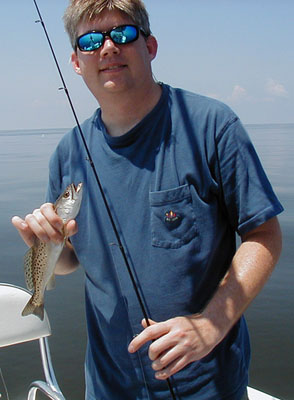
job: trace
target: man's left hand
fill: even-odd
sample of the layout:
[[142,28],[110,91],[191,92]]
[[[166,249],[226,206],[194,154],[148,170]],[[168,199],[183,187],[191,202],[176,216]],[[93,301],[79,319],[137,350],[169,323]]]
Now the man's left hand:
[[133,353],[140,349],[140,347],[150,341],[153,341],[149,348],[149,357],[152,361],[152,368],[156,371],[155,376],[157,379],[164,380],[182,369],[190,363],[202,358],[211,352],[216,345],[221,341],[222,337],[218,329],[212,323],[209,319],[205,318],[199,314],[196,315],[172,318],[164,322],[157,323],[149,319],[150,326],[149,327],[144,319],[142,322],[144,329],[138,336],[133,339],[129,346],[129,352]]

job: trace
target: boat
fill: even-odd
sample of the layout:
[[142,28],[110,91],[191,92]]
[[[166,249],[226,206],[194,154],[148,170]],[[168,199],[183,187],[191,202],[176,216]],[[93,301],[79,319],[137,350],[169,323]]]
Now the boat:
[[[49,398],[55,400],[66,400],[58,385],[51,359],[49,345],[47,338],[51,333],[50,323],[46,311],[44,321],[32,315],[25,318],[21,318],[21,312],[32,294],[25,289],[14,285],[4,283],[0,283],[0,314],[2,317],[0,321],[0,348],[11,345],[22,343],[33,340],[39,340],[40,344],[41,358],[45,377],[45,381],[33,381],[29,389],[27,400],[35,400],[37,391],[40,391]],[[249,400],[281,400],[256,389],[248,387],[248,396]],[[8,393],[0,393],[0,399],[5,398],[9,399]],[[0,379],[2,375],[3,384],[5,391],[7,391],[3,377],[0,370]]]
[[253,388],[249,387],[247,388],[248,392],[248,396],[249,400],[281,400],[277,398],[263,392]]

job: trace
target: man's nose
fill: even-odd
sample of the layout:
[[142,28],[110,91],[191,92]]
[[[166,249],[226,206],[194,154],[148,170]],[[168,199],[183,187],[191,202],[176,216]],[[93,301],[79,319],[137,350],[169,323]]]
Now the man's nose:
[[114,54],[118,54],[120,51],[119,46],[114,43],[110,37],[106,37],[101,50],[101,56],[104,57]]

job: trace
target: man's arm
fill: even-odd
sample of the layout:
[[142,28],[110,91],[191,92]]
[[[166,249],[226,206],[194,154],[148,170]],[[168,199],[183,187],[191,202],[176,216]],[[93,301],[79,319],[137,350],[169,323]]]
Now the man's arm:
[[152,366],[156,372],[155,376],[159,379],[165,379],[182,369],[188,364],[202,358],[211,352],[216,345],[221,342],[246,309],[250,303],[260,291],[272,272],[281,252],[281,233],[278,221],[275,217],[248,233],[242,236],[242,242],[233,259],[229,269],[214,295],[205,308],[202,313],[189,316],[173,318],[164,322],[156,323],[150,320],[151,326],[147,327],[143,321],[144,330],[130,343],[129,352],[135,352],[144,344],[149,341],[154,340],[149,349],[149,357],[153,361]]
[[[16,228],[24,241],[29,247],[32,247],[36,238],[44,242],[52,241],[56,243],[60,243],[64,240],[64,229],[68,238],[73,235],[74,235],[78,230],[76,221],[72,220],[67,223],[63,230],[63,220],[54,212],[53,204],[49,203],[45,203],[40,208],[35,210],[30,214],[29,214],[23,219],[17,216],[12,218],[12,223]],[[79,263],[72,246],[68,239],[55,268],[55,273],[62,275],[70,273],[77,269]]]

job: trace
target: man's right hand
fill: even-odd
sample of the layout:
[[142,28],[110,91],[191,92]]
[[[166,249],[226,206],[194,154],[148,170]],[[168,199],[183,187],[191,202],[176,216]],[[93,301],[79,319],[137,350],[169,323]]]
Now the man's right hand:
[[[56,213],[52,203],[44,203],[39,209],[35,209],[31,214],[29,214],[23,219],[17,216],[12,217],[12,223],[15,227],[26,244],[30,247],[32,247],[36,238],[40,239],[43,242],[47,242],[52,241],[56,243],[60,243],[64,240],[63,225],[63,221]],[[74,220],[70,220],[65,227],[65,231],[67,238],[73,235],[78,231],[77,224]]]

